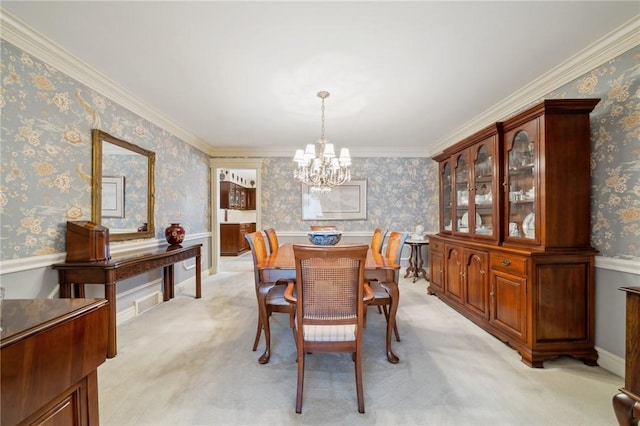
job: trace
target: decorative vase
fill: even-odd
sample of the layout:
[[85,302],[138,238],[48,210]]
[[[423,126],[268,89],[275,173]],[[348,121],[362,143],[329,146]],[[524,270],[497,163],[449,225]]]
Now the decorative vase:
[[171,223],[171,225],[165,229],[165,235],[167,242],[171,245],[178,245],[182,243],[184,239],[185,235],[185,231],[183,227],[178,223]]

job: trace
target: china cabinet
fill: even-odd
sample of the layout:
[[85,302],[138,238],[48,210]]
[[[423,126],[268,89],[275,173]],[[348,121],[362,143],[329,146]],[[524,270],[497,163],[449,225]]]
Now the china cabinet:
[[[248,207],[248,192],[250,189],[234,183],[232,182],[224,181],[220,183],[220,208],[224,209],[246,210],[251,208]],[[255,209],[255,200],[254,205],[253,209]]]
[[562,99],[544,101],[486,128],[446,149],[433,159],[439,162],[440,196],[440,228],[438,234],[430,237],[430,280],[429,293],[434,294],[480,326],[517,350],[526,364],[533,367],[542,367],[544,360],[563,355],[570,355],[583,360],[587,365],[596,365],[597,354],[594,348],[594,250],[590,245],[590,127],[589,116],[599,99]]
[[247,196],[246,209],[249,210],[256,210],[256,189],[254,188],[246,188],[246,198]]
[[255,232],[256,228],[256,223],[220,223],[220,254],[224,256],[236,256],[250,249],[249,245],[245,237],[247,233]]

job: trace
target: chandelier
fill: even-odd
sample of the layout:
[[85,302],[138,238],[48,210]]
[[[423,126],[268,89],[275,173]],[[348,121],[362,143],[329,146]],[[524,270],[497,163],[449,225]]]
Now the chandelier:
[[299,149],[295,151],[294,161],[297,165],[294,171],[294,178],[299,181],[311,187],[311,190],[315,192],[320,191],[325,192],[330,191],[332,187],[340,185],[350,181],[351,175],[350,170],[351,160],[348,148],[342,148],[340,152],[340,156],[336,157],[334,150],[334,145],[325,138],[325,108],[324,104],[325,100],[330,94],[325,91],[321,91],[316,94],[322,101],[321,136],[315,144],[307,144],[305,150]]

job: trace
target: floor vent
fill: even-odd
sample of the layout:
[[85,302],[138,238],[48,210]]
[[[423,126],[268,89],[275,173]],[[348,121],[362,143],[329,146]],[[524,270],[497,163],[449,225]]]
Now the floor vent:
[[155,293],[151,294],[140,299],[134,302],[135,307],[136,315],[139,315],[144,312],[156,305],[160,303],[161,295],[160,291]]

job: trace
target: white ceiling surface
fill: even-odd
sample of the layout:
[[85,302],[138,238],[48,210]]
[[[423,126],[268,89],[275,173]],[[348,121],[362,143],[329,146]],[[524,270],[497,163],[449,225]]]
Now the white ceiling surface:
[[[349,147],[355,156],[433,155],[441,150],[467,123],[638,15],[640,2],[591,1],[587,2],[361,2],[275,2],[151,1],[123,2],[79,1],[43,2],[2,0],[2,8],[96,70],[210,148],[209,154],[293,155],[294,150],[316,140],[320,134],[320,89],[332,93],[326,101],[326,137],[338,147]],[[505,117],[492,117],[488,123]]]

